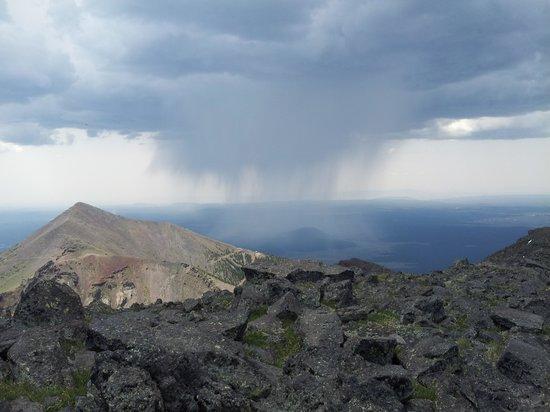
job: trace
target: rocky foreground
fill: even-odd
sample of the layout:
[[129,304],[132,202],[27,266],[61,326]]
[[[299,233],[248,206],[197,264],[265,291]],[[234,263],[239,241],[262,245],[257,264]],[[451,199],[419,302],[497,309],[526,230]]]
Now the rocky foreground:
[[330,267],[311,262],[266,263],[245,267],[246,282],[233,292],[208,292],[200,299],[192,299],[179,303],[164,303],[114,310],[97,300],[84,309],[76,292],[48,277],[37,276],[26,287],[12,317],[0,318],[0,411],[45,410],[113,411],[246,410],[379,410],[404,411],[457,410],[550,410],[550,228],[535,230],[514,245],[475,265],[462,260],[447,270],[419,276],[392,272],[354,260]]

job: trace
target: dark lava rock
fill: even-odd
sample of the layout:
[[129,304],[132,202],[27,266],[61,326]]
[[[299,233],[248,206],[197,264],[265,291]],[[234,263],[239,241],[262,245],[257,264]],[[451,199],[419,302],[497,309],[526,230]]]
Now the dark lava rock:
[[164,410],[163,401],[159,390],[156,384],[148,373],[141,369],[133,367],[123,367],[114,370],[102,386],[102,393],[109,410],[124,411],[147,411],[151,412]]
[[39,277],[32,280],[24,290],[21,296],[21,299],[15,310],[14,318],[28,325],[33,325],[60,324],[72,321],[84,319],[84,311],[79,297],[69,286],[55,282],[55,280]]
[[353,290],[352,292],[353,283],[349,280],[344,280],[344,281],[328,283],[322,290],[322,302],[328,305],[338,307],[343,307],[348,306],[352,303],[353,299]]
[[529,266],[545,270],[550,270],[550,226],[529,231],[527,236],[523,237],[513,244],[494,254],[487,258],[488,262],[513,266]]
[[494,322],[505,329],[510,329],[513,327],[517,327],[527,332],[538,332],[542,331],[544,320],[541,316],[531,313],[509,308],[499,308],[494,311],[491,317]]
[[298,321],[298,326],[304,337],[304,342],[306,346],[310,348],[321,347],[332,349],[339,347],[343,341],[343,333],[340,319],[335,312],[321,309],[315,310],[308,309],[303,312]]
[[350,258],[352,259],[342,260],[338,262],[338,265],[349,268],[357,268],[361,270],[364,275],[368,275],[373,273],[384,274],[388,273],[392,273],[392,270],[372,262],[371,262],[356,258]]
[[[550,403],[550,341],[548,335],[549,281],[547,231],[536,232],[492,259],[476,264],[464,262],[427,275],[382,272],[368,265],[361,269],[355,260],[349,267],[327,265],[317,262],[271,258],[245,267],[246,280],[231,293],[224,291],[207,292],[201,299],[136,306],[130,309],[113,310],[95,301],[85,311],[85,322],[80,302],[71,289],[55,281],[73,278],[44,270],[27,285],[15,317],[0,318],[0,378],[15,384],[26,382],[39,387],[54,385],[72,392],[71,385],[88,374],[75,375],[75,371],[92,372],[84,386],[86,394],[73,399],[75,411],[144,410],[152,411],[293,410],[344,411],[548,410]],[[55,399],[51,397],[38,406],[27,400],[3,401],[0,392],[0,410],[24,409],[51,407]]]
[[498,369],[505,375],[517,383],[530,384],[541,386],[548,386],[550,377],[550,355],[546,349],[522,341],[517,339],[512,339],[507,345],[497,363]]
[[336,312],[340,318],[343,323],[354,321],[367,320],[368,316],[372,311],[369,307],[354,305],[356,306],[349,306],[342,308],[338,308]]
[[460,371],[462,363],[459,353],[458,345],[454,341],[437,336],[432,336],[421,339],[416,345],[405,362],[406,367],[424,379],[425,377],[444,372],[453,373]]
[[10,319],[0,319],[0,356],[5,356],[8,350],[22,335],[26,329],[23,325]]
[[378,368],[374,368],[371,376],[376,380],[387,383],[394,391],[400,400],[404,400],[410,397],[413,391],[413,387],[409,372],[399,365],[388,365]]
[[429,315],[431,320],[436,323],[442,322],[446,317],[444,306],[444,302],[440,298],[436,297],[429,297],[431,298],[423,299],[419,300],[415,305],[416,308]]
[[301,311],[301,307],[299,302],[294,293],[290,292],[286,292],[279,300],[269,307],[267,313],[272,316],[274,316],[281,320],[296,320]]
[[41,412],[45,410],[42,405],[36,402],[29,401],[28,399],[22,397],[15,400],[7,402],[0,401],[0,412]]
[[1,359],[0,360],[0,381],[7,379],[10,374],[10,369],[8,363]]
[[353,343],[353,352],[359,355],[367,361],[381,365],[385,365],[394,363],[395,357],[395,351],[397,344],[396,339],[383,337],[371,337],[360,339]]
[[70,382],[69,361],[61,346],[61,342],[57,334],[43,327],[29,329],[24,333],[10,349],[7,354],[7,359],[10,364],[12,374],[14,379],[21,382],[24,381],[40,386],[49,385],[64,385]]

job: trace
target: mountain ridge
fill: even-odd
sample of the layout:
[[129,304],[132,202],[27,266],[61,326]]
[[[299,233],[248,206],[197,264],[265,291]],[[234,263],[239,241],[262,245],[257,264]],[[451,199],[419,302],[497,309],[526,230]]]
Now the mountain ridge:
[[[97,288],[92,286],[111,281],[109,287],[118,291],[103,297],[110,304],[121,303],[123,299],[115,296],[127,295],[120,284],[132,282],[142,273],[149,272],[154,279],[140,286],[144,289],[135,291],[126,297],[126,304],[148,302],[160,298],[178,299],[197,296],[214,287],[230,290],[244,278],[240,267],[257,259],[266,258],[263,254],[234,246],[214,240],[167,222],[156,222],[128,219],[84,203],[78,202],[23,241],[0,255],[0,293],[16,290],[37,271],[49,261],[54,262],[61,272],[73,271],[78,274],[79,282],[74,286],[86,304],[96,298]],[[197,289],[193,292],[189,289],[180,293],[168,293],[168,289],[178,290],[185,287],[177,282],[183,279],[194,284],[190,287]],[[164,292],[149,290],[155,287],[155,280],[167,282],[163,287]],[[170,288],[171,279],[178,284]]]

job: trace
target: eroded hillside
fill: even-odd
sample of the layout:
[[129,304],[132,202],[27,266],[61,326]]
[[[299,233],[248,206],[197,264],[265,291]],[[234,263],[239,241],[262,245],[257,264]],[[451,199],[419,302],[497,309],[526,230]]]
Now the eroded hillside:
[[[82,203],[77,203],[26,240],[0,255],[0,292],[16,291],[12,295],[18,295],[20,289],[39,269],[70,285],[80,296],[85,306],[98,297],[113,307],[129,306],[133,303],[152,303],[158,298],[168,301],[197,297],[214,288],[231,290],[243,280],[242,266],[265,257],[261,254],[210,239],[172,224],[132,220],[121,217]],[[5,300],[12,304],[14,299],[8,294]]]

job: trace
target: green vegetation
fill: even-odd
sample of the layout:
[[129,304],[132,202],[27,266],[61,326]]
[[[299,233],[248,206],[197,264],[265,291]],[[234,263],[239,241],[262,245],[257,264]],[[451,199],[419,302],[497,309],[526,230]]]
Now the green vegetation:
[[323,305],[331,309],[336,310],[337,306],[337,304],[335,302],[326,300],[322,300],[321,303]]
[[278,367],[282,367],[287,359],[291,356],[299,352],[302,346],[302,339],[296,332],[294,328],[294,319],[286,319],[282,321],[283,325],[283,334],[277,342],[270,342],[266,333],[262,331],[247,332],[244,337],[244,342],[252,346],[272,351],[274,357],[273,364]]
[[255,309],[251,312],[248,318],[248,321],[251,322],[258,319],[262,317],[266,314],[268,309],[267,305],[261,305]]
[[502,342],[498,341],[492,341],[487,345],[488,347],[486,353],[487,358],[491,361],[491,362],[496,363],[500,357],[501,354],[504,346]]
[[470,325],[467,314],[462,314],[457,316],[454,322],[455,325],[458,330],[462,331],[466,330],[469,326]]
[[435,402],[438,398],[437,391],[435,387],[427,386],[423,385],[416,381],[413,381],[413,393],[412,398],[417,399],[424,399],[429,400]]
[[244,272],[240,269],[240,265],[230,260],[236,255],[226,256],[226,257],[222,259],[217,258],[211,270],[210,275],[222,281],[233,285],[237,285],[244,277]]
[[69,356],[74,357],[74,354],[85,349],[85,345],[83,341],[73,340],[62,339],[60,342],[62,350]]
[[496,363],[500,357],[505,346],[505,341],[503,340],[497,340],[499,341],[494,341],[490,342],[487,346],[488,346],[486,354],[487,357],[491,362]]
[[268,337],[266,333],[259,331],[255,331],[251,332],[247,332],[244,337],[244,342],[247,344],[264,349],[267,349],[269,345],[268,344]]
[[302,344],[302,339],[296,332],[294,328],[294,320],[284,320],[283,323],[284,332],[283,335],[283,339],[279,342],[275,344],[273,349],[275,356],[274,364],[278,367],[282,367],[287,359],[291,356],[299,352],[301,348]]
[[313,290],[317,288],[315,283],[310,281],[299,281],[301,282],[297,282],[296,285],[301,291],[308,290]]
[[389,273],[378,273],[371,275],[371,276],[376,278],[378,282],[393,281],[392,275],[391,277]]
[[472,344],[470,340],[464,337],[462,337],[457,340],[457,344],[460,350],[463,351],[467,350],[472,348]]
[[375,323],[382,325],[389,326],[395,325],[399,320],[399,316],[394,311],[390,310],[380,310],[370,313],[367,318],[367,321]]
[[74,385],[70,387],[64,387],[53,385],[42,387],[38,387],[28,383],[16,383],[8,380],[0,381],[0,400],[14,400],[23,397],[35,402],[42,403],[49,398],[57,398],[56,402],[47,406],[47,412],[59,410],[67,406],[74,406],[77,397],[86,395],[86,386],[90,376],[90,371],[84,370],[73,373],[73,379]]
[[499,306],[502,302],[501,298],[495,295],[485,295],[484,297],[486,302],[489,307],[495,307]]
[[220,294],[216,297],[215,304],[219,307],[225,309],[226,309],[230,308],[233,302],[233,296],[229,294]]
[[249,396],[254,400],[258,400],[267,396],[269,392],[268,388],[261,386],[259,386],[250,391]]

